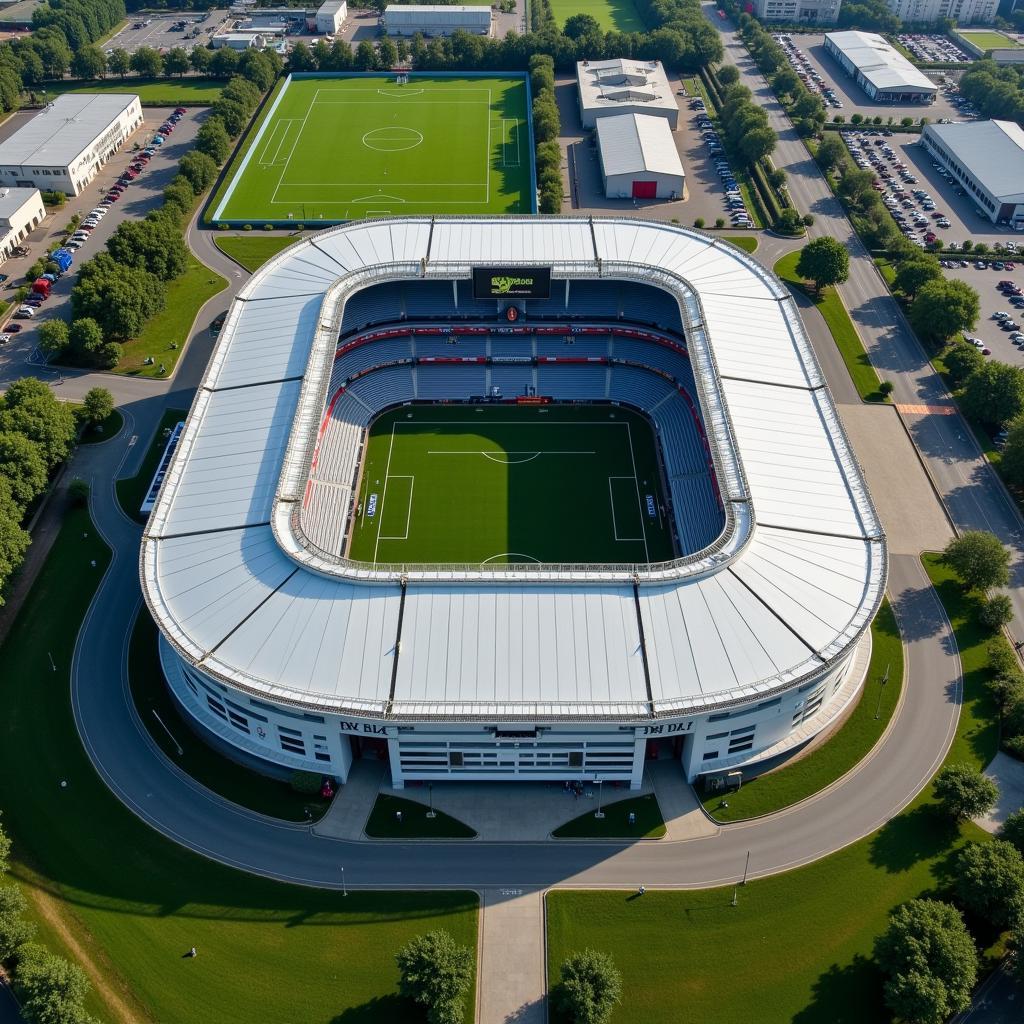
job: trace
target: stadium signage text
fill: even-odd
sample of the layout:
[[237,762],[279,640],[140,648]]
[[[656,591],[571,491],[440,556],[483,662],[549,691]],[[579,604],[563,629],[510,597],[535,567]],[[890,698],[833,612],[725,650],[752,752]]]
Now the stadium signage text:
[[364,723],[340,721],[339,726],[340,732],[361,732],[379,735],[387,735],[387,727],[368,723]]
[[541,298],[548,298],[550,294],[551,268],[525,268],[521,269],[477,267],[473,269],[474,297],[478,299],[510,297]]
[[642,730],[642,735],[647,735],[670,734],[680,732],[688,732],[692,727],[693,723],[691,719],[690,721],[683,721],[662,725],[644,726]]

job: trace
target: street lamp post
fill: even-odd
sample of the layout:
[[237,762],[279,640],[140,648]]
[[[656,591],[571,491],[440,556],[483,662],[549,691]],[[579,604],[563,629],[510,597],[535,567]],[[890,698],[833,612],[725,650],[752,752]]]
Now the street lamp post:
[[888,682],[891,663],[888,663],[884,674],[880,682],[879,693],[874,716],[875,721],[880,717],[880,708],[882,696],[884,689]]
[[750,855],[750,851],[748,850],[746,855],[746,859],[744,871],[742,880],[741,885],[746,885],[749,866]]
[[598,807],[595,813],[595,819],[604,819],[605,815],[601,808],[602,789],[603,779],[595,778],[595,782],[598,787]]
[[436,818],[436,813],[433,808],[432,799],[432,783],[428,783],[429,805],[429,809],[426,816],[428,819],[432,819]]
[[345,877],[345,870],[344,866],[341,866],[341,872],[343,888],[343,896],[348,897],[347,889]]

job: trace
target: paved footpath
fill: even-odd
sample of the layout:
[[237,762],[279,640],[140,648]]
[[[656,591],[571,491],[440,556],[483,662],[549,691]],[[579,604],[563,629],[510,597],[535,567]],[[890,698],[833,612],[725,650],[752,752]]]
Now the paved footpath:
[[547,1018],[545,1001],[544,928],[543,889],[510,888],[483,889],[479,951],[477,1023],[485,1024],[544,1024]]

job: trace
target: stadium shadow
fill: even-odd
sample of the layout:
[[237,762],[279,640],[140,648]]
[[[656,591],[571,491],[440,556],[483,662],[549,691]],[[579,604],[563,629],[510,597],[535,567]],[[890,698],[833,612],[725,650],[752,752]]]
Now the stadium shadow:
[[[881,979],[876,966],[866,957],[857,954],[849,964],[842,965],[834,964],[816,980],[812,989],[812,998],[809,1004],[792,1018],[792,1024],[862,1024],[867,1019],[878,1021],[889,1019],[882,998]],[[872,993],[877,1003],[875,1011],[867,1018],[863,1017],[865,993]]]

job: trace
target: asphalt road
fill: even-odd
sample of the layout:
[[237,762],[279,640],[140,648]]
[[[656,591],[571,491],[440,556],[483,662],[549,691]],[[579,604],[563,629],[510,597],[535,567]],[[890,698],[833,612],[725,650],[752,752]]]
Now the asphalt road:
[[893,397],[954,523],[961,530],[979,529],[993,532],[1010,548],[1012,561],[1009,593],[1016,613],[1009,630],[1016,639],[1024,639],[1024,525],[1003,486],[983,456],[970,431],[953,406],[952,398],[928,361],[840,205],[729,22],[716,17],[714,4],[703,4],[706,16],[722,34],[727,61],[738,65],[741,82],[750,88],[780,138],[772,160],[787,172],[791,197],[799,210],[814,213],[815,223],[808,231],[809,237],[828,236],[839,239],[850,252],[849,280],[839,290],[879,376],[894,383]]

